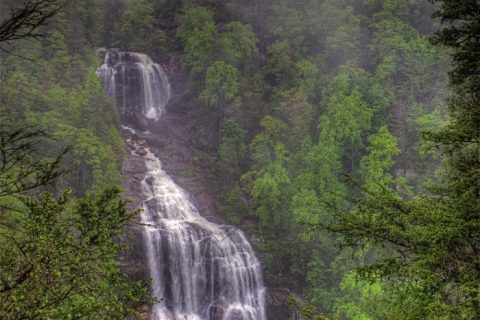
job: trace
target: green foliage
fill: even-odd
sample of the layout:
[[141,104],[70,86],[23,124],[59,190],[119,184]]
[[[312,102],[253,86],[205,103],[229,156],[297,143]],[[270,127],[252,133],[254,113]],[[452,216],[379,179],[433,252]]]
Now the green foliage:
[[99,18],[103,15],[102,7],[102,3],[94,0],[83,0],[79,2],[79,12],[80,18],[84,27],[84,31],[86,39],[92,47],[96,47],[102,45],[101,41],[102,39],[103,27]]
[[[115,241],[119,235],[123,233],[123,227],[132,215],[126,211],[124,202],[120,200],[119,190],[113,189],[100,195],[95,199],[72,200],[67,192],[56,200],[52,195],[45,193],[38,199],[23,197],[19,199],[21,207],[20,211],[2,210],[0,233],[0,244],[3,248],[0,255],[0,268],[2,272],[0,283],[0,315],[2,319],[35,318],[68,319],[83,318],[107,319],[120,318],[135,314],[135,306],[146,300],[147,292],[139,283],[132,285],[120,270],[116,260],[120,247]],[[3,208],[5,202],[2,197],[0,204]]]
[[386,293],[385,293],[379,280],[370,282],[368,281],[358,279],[358,276],[353,272],[346,274],[341,284],[341,288],[344,293],[347,293],[336,303],[338,303],[335,314],[339,319],[366,320],[379,319],[386,316],[389,319],[401,319],[390,312],[385,314],[385,305],[384,307]]
[[289,44],[293,45],[296,49],[300,49],[302,45],[306,31],[307,26],[300,13],[295,9],[285,4],[276,4],[272,6],[272,14],[268,22],[269,33],[278,38],[287,40]]
[[310,320],[325,320],[328,318],[325,318],[316,314],[316,310],[314,306],[312,304],[303,302],[303,303],[298,301],[295,296],[291,295],[288,298],[288,305],[296,315],[297,313],[303,318],[301,319]]
[[395,162],[394,157],[400,154],[400,150],[397,145],[397,141],[395,137],[389,133],[387,127],[383,125],[376,134],[372,135],[368,138],[369,144],[367,155],[362,158],[360,166],[360,172],[364,179],[364,188],[371,192],[377,191],[381,188],[392,186],[394,178],[389,172]]
[[318,69],[312,62],[306,59],[302,59],[297,61],[295,65],[295,71],[293,85],[303,90],[307,95],[311,97],[315,96],[316,90]]
[[[123,152],[123,144],[117,129],[117,117],[104,92],[96,72],[99,63],[90,46],[98,45],[101,33],[97,15],[101,12],[100,3],[83,0],[68,2],[48,26],[44,26],[45,37],[42,42],[30,42],[16,43],[11,49],[13,54],[2,56],[0,63],[2,83],[0,93],[0,248],[0,319],[118,319],[135,316],[140,305],[148,302],[148,289],[141,283],[133,282],[120,270],[119,257],[123,247],[119,241],[135,212],[129,212],[118,188],[113,186],[120,180],[119,165]],[[48,9],[58,5],[57,1],[27,1],[28,5],[41,10],[35,19],[49,17]],[[35,32],[34,21],[19,20],[31,33]],[[75,198],[72,194],[72,187],[78,197],[88,193],[87,197]]]
[[278,210],[281,200],[280,194],[281,196],[282,191],[288,190],[288,186],[291,182],[287,172],[283,166],[286,160],[286,151],[284,146],[280,143],[275,146],[274,154],[276,158],[264,171],[260,173],[253,186],[252,191],[252,197],[258,204],[258,213],[262,221],[267,222],[269,219],[269,215],[273,214],[272,219],[278,223],[278,215],[282,211]]
[[234,21],[229,23],[225,26],[223,31],[219,36],[218,42],[220,47],[220,58],[232,65],[239,67],[241,66],[246,69],[248,68],[248,64],[253,60],[258,53],[256,37],[250,25],[246,25],[236,21]]
[[331,240],[325,236],[318,237],[318,234],[315,239],[316,241],[314,249],[308,263],[308,272],[306,275],[307,286],[305,291],[305,295],[309,302],[319,310],[323,311],[324,314],[335,314],[337,303],[341,305],[353,301],[350,297],[342,301],[341,298],[346,294],[342,292],[341,284],[343,280],[349,273],[355,262],[359,260],[356,256],[361,255],[361,250],[356,253],[352,249],[336,250],[332,250],[331,245]]
[[292,199],[292,204],[293,212],[295,219],[296,223],[305,223],[314,225],[320,222],[324,214],[325,214],[324,207],[314,190],[302,189],[296,193]]
[[250,145],[250,151],[253,162],[252,167],[254,170],[259,171],[263,168],[268,166],[275,158],[275,148],[277,144],[281,144],[285,140],[288,131],[285,123],[278,119],[270,116],[266,116],[261,121],[262,132],[256,135]]
[[289,145],[293,147],[293,148],[298,147],[298,143],[302,141],[308,137],[312,127],[314,107],[308,102],[308,97],[302,89],[293,89],[279,93],[279,103],[277,112],[281,117],[289,126],[289,131],[290,135],[289,140]]
[[[336,17],[336,23],[337,27],[333,29],[333,31],[328,32],[325,41],[327,47],[326,54],[329,59],[337,62],[337,63],[358,58],[359,53],[359,49],[363,35],[361,29],[361,17],[354,14],[354,8],[350,6],[347,6],[340,11],[340,17]],[[340,25],[338,19],[342,19],[342,23]]]
[[[478,251],[480,223],[478,217],[474,212],[478,212],[478,180],[472,179],[478,167],[477,125],[473,124],[477,118],[477,112],[470,106],[478,104],[478,88],[476,84],[476,71],[471,68],[473,47],[464,48],[465,39],[473,39],[465,35],[475,34],[476,20],[463,20],[473,12],[479,11],[480,7],[468,1],[452,5],[452,1],[439,1],[441,5],[437,15],[456,25],[448,26],[437,34],[437,40],[454,48],[454,71],[451,78],[455,96],[450,102],[452,119],[451,124],[426,136],[448,152],[447,160],[440,180],[431,186],[428,193],[405,200],[394,190],[386,185],[378,188],[367,197],[355,203],[354,208],[348,212],[336,212],[336,221],[323,226],[327,229],[341,234],[347,244],[356,246],[369,243],[389,249],[378,254],[377,259],[359,270],[361,277],[374,277],[389,285],[391,278],[395,304],[403,314],[402,319],[478,319],[480,307],[479,296],[478,257],[470,254]],[[401,304],[403,297],[408,297],[405,304]],[[466,7],[470,13],[465,14]]]
[[219,149],[220,167],[226,177],[232,178],[237,177],[241,174],[243,165],[245,159],[247,146],[246,145],[246,132],[241,128],[232,120],[224,120],[222,123],[222,129],[221,133],[222,141]]
[[192,73],[202,73],[207,69],[214,43],[215,43],[216,35],[215,23],[213,17],[213,12],[204,7],[198,6],[191,6],[186,8],[184,15],[182,16],[180,25],[177,31],[177,35],[184,45],[184,59],[185,63],[192,71]]
[[244,218],[248,217],[249,211],[249,207],[246,201],[245,195],[239,186],[234,186],[228,193],[223,202],[224,206],[220,208],[222,211],[225,210],[225,214],[229,221],[236,224],[240,223]]
[[156,25],[153,5],[145,1],[141,1],[130,6],[125,10],[115,26],[114,32],[115,38],[114,45],[124,50],[137,51],[142,51],[152,53],[158,53],[165,55],[166,36],[164,32],[155,27]]
[[[478,29],[478,22],[476,15],[479,9],[479,4],[474,1],[433,0],[439,6],[433,17],[439,18],[444,25],[436,34],[434,39],[437,44],[441,44],[449,47],[453,49],[452,55],[453,69],[450,75],[450,80],[453,85],[457,86],[466,85],[472,90],[479,87],[479,81],[477,76],[478,71],[474,66],[478,63],[478,58],[475,51],[478,47],[478,39],[471,36],[477,33]],[[450,24],[452,22],[459,22],[458,26]]]
[[369,128],[372,111],[365,102],[362,95],[358,90],[354,89],[351,93],[347,95],[343,92],[339,91],[328,99],[326,106],[327,110],[320,120],[319,125],[322,129],[320,136],[322,140],[332,139],[339,142],[350,141],[355,144],[360,141],[362,131]]
[[0,152],[3,156],[0,161],[0,244],[3,249],[0,253],[0,318],[5,319],[32,318],[67,319],[82,318],[122,318],[136,313],[135,307],[147,300],[147,290],[139,283],[131,283],[120,270],[117,260],[121,247],[117,240],[123,234],[125,226],[136,213],[127,211],[125,201],[121,200],[119,188],[112,188],[88,198],[73,199],[69,190],[56,197],[50,193],[40,191],[52,187],[65,170],[60,166],[66,151],[51,159],[42,158],[39,152],[49,138],[43,131],[22,127],[14,130],[10,125],[0,131]]
[[238,91],[239,71],[233,66],[228,64],[223,61],[219,61],[208,67],[205,80],[205,88],[201,95],[201,96],[209,105],[214,106],[222,105],[225,102],[234,99]]
[[[270,286],[286,285],[307,298],[305,318],[314,318],[316,309],[336,319],[427,319],[439,314],[448,320],[455,311],[467,320],[470,311],[448,310],[448,301],[465,302],[468,295],[454,296],[464,288],[454,281],[441,280],[435,270],[456,270],[457,274],[463,274],[446,252],[440,256],[436,241],[455,251],[461,241],[458,230],[447,230],[454,222],[450,215],[462,208],[462,201],[441,204],[444,196],[455,190],[473,216],[475,187],[463,188],[476,177],[475,169],[467,170],[463,160],[476,165],[474,144],[478,135],[473,90],[467,91],[477,84],[475,58],[467,49],[476,48],[476,37],[463,37],[477,27],[469,12],[479,7],[471,2],[441,1],[439,8],[447,20],[462,18],[459,28],[447,27],[436,39],[464,51],[464,55],[454,53],[454,78],[465,86],[466,94],[455,94],[451,124],[446,126],[444,101],[448,93],[446,76],[448,61],[445,49],[432,46],[427,37],[436,27],[427,17],[434,8],[425,0],[384,1],[288,0],[240,3],[228,0],[221,3],[214,1],[187,2],[173,6],[170,1],[154,3],[157,17],[177,9],[180,25],[175,29],[179,44],[183,44],[183,61],[190,71],[190,93],[207,105],[196,108],[200,114],[215,113],[217,125],[204,124],[218,134],[218,146],[212,155],[217,156],[223,188],[221,209],[232,221],[248,227],[259,239],[257,245],[266,268],[266,275]],[[455,181],[429,191],[439,195],[437,203],[417,194],[439,177],[438,157],[433,156],[431,145],[446,142],[445,151],[450,153],[462,149],[454,161],[456,169],[442,172]],[[426,146],[421,140],[423,130],[437,129],[440,125],[445,126],[441,132],[425,134],[434,140]],[[352,272],[353,267],[367,263],[381,266],[369,272]],[[335,240],[351,246],[356,249],[337,250]],[[372,275],[373,283],[360,279],[366,274]],[[449,231],[452,235],[451,243],[442,238]],[[27,82],[19,74],[17,80],[23,87]],[[320,226],[329,226],[317,233],[311,232]],[[422,282],[430,270],[431,282]],[[411,243],[419,250],[410,255]],[[412,262],[412,269],[399,262]],[[327,234],[329,228],[342,234]],[[428,292],[441,292],[437,298]],[[475,291],[473,285],[463,292]],[[461,113],[474,115],[467,119]],[[340,227],[346,221],[348,228]],[[469,76],[464,82],[461,75]]]
[[278,87],[282,88],[287,87],[291,80],[293,74],[294,66],[294,61],[291,54],[291,50],[287,41],[276,41],[267,48],[268,55],[269,55],[267,63],[265,72],[267,76],[271,77],[272,80],[274,80]]
[[[82,195],[88,190],[95,192],[114,185],[120,180],[119,167],[123,150],[122,141],[116,129],[118,121],[116,112],[106,96],[99,78],[96,74],[97,60],[93,60],[94,64],[87,64],[78,57],[70,55],[63,35],[57,31],[52,34],[53,47],[38,48],[38,52],[48,57],[34,62],[26,61],[10,55],[0,63],[5,70],[4,75],[8,79],[1,88],[3,111],[10,120],[47,130],[57,141],[46,141],[45,156],[54,156],[47,151],[53,150],[55,145],[72,145],[72,152],[67,157],[75,174],[63,176],[64,183],[72,186],[76,195]],[[36,48],[32,48],[29,54],[36,54]],[[65,79],[69,74],[76,74],[71,79]],[[20,46],[19,51],[24,50]]]

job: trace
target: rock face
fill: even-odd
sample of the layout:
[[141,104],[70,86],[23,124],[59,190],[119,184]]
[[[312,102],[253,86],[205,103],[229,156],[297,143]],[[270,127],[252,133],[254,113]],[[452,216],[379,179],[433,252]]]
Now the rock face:
[[289,305],[288,298],[289,300],[290,292],[285,289],[275,289],[267,288],[266,299],[268,320],[273,320],[277,319],[286,320],[301,320],[301,318]]
[[[164,168],[178,184],[190,192],[195,200],[195,204],[203,216],[214,223],[225,224],[225,219],[216,212],[217,195],[222,188],[222,183],[215,174],[215,169],[211,166],[215,164],[215,159],[210,158],[209,152],[203,151],[213,146],[215,139],[215,134],[202,133],[200,128],[205,126],[198,117],[197,107],[194,99],[181,95],[172,95],[173,101],[166,106],[166,112],[159,121],[159,125],[152,132],[153,136],[145,137],[157,156],[161,159]],[[300,320],[301,318],[292,311],[287,300],[290,293],[284,289],[273,289],[267,288],[266,297],[267,320]],[[173,78],[172,87],[176,91],[180,91],[185,80]],[[222,319],[221,307],[217,304],[212,307],[217,309],[216,313],[218,320]]]
[[[164,81],[163,70],[144,55],[135,53],[107,52],[106,60],[100,71],[109,95],[114,98],[120,109],[126,139],[126,156],[123,168],[125,176],[124,186],[126,197],[131,199],[133,208],[144,207],[137,226],[132,226],[132,249],[127,255],[129,260],[138,261],[138,266],[132,265],[130,272],[136,278],[152,278],[152,295],[165,300],[153,306],[150,313],[150,319],[227,320],[265,320],[264,291],[260,265],[250,245],[242,233],[236,228],[216,224],[211,221],[222,222],[215,214],[214,197],[210,196],[209,184],[202,174],[201,158],[206,155],[192,146],[190,128],[184,125],[190,123],[185,114],[166,112],[162,94],[170,94],[170,85]],[[170,177],[171,172],[176,173],[176,180]],[[156,86],[163,86],[157,91]],[[189,190],[193,196],[184,190]]]
[[[132,147],[126,144],[125,149],[125,154],[122,166],[122,172],[124,179],[122,182],[122,187],[124,191],[124,198],[129,200],[129,210],[136,210],[141,207],[141,203],[145,200],[141,187],[141,181],[145,178],[146,168],[144,161],[139,157],[132,154]],[[148,269],[145,264],[146,258],[144,254],[144,245],[142,241],[142,226],[135,224],[141,221],[137,218],[134,224],[131,224],[126,236],[123,240],[127,246],[128,250],[124,253],[123,257],[126,261],[124,264],[125,271],[135,280],[149,281]],[[143,311],[142,313],[142,319],[146,319]],[[123,133],[124,138],[127,137],[124,131]]]
[[[172,100],[166,107],[166,112],[159,121],[159,126],[154,130],[155,138],[150,138],[149,143],[154,146],[155,154],[161,159],[164,168],[176,182],[192,194],[196,205],[204,217],[213,222],[224,225],[225,219],[216,212],[217,196],[222,189],[222,182],[215,173],[215,160],[209,156],[216,139],[216,134],[212,132],[205,132],[206,124],[210,119],[201,119],[198,110],[198,104],[194,97],[174,93],[186,91],[183,86],[186,82],[186,75],[182,75],[178,67],[170,67],[177,72],[169,75],[173,91]],[[285,289],[275,289],[269,288],[267,283],[266,298],[267,320],[302,320],[289,306],[288,299],[290,292]],[[218,311],[218,319],[222,319],[220,311]],[[221,310],[220,305],[213,306]],[[253,243],[253,239],[248,239]]]

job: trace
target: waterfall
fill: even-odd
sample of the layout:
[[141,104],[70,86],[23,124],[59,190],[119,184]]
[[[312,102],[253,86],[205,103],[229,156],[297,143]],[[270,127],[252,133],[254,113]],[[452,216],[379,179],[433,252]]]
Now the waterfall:
[[167,76],[162,68],[151,60],[146,54],[114,51],[108,51],[106,55],[104,63],[99,70],[100,75],[104,82],[104,86],[109,96],[113,98],[119,107],[122,115],[134,115],[138,117],[140,114],[149,119],[158,120],[165,110],[164,108],[170,99],[171,91]]
[[[261,268],[252,248],[241,231],[233,227],[211,223],[200,215],[189,193],[176,184],[173,180],[162,168],[161,162],[147,147],[135,155],[144,158],[147,172],[141,184],[146,199],[143,203],[142,221],[145,226],[143,233],[148,266],[152,283],[151,288],[152,296],[162,301],[152,307],[152,320],[265,320],[265,302]],[[148,120],[151,127],[161,116],[170,96],[170,85],[163,69],[144,54],[113,51],[109,51],[99,72],[107,92],[114,100],[124,115],[141,112]],[[125,125],[132,125],[128,116],[122,118]],[[130,129],[132,133],[140,129],[135,127]],[[130,141],[130,145],[135,145],[135,141]]]

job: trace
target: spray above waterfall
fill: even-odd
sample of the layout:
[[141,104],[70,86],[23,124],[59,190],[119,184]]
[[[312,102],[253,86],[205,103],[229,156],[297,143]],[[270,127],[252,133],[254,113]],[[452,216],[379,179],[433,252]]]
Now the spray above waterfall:
[[[107,92],[115,101],[121,111],[123,124],[132,128],[129,145],[133,146],[135,155],[144,159],[147,173],[141,184],[145,199],[141,219],[145,226],[143,233],[144,244],[150,276],[152,280],[152,296],[163,300],[152,307],[152,320],[266,320],[265,310],[264,291],[261,268],[252,248],[241,231],[233,227],[214,224],[203,218],[195,206],[189,193],[176,184],[173,180],[162,168],[161,162],[151,151],[147,143],[137,141],[134,134],[135,130],[147,130],[156,124],[150,120],[147,128],[137,126],[135,120],[141,115],[152,120],[160,119],[170,95],[170,86],[164,71],[148,57],[142,54],[112,51],[107,53],[104,65],[99,69]],[[141,148],[145,152],[137,153]]]

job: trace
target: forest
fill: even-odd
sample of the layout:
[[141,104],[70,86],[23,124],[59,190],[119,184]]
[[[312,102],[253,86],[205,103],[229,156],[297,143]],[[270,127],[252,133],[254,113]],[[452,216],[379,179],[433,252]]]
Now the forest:
[[166,70],[174,93],[166,112],[177,112],[193,123],[188,148],[196,151],[183,172],[167,172],[174,176],[202,176],[218,219],[243,231],[260,262],[265,290],[266,316],[237,317],[226,312],[184,317],[188,320],[355,320],[480,319],[480,2],[474,0],[33,0],[5,0],[0,2],[0,319],[171,319],[145,315],[151,305],[171,305],[168,297],[150,295],[152,279],[131,276],[134,262],[128,252],[132,226],[138,226],[142,208],[134,208],[119,188],[126,179],[124,113],[108,95],[98,71],[107,49],[144,53]]

